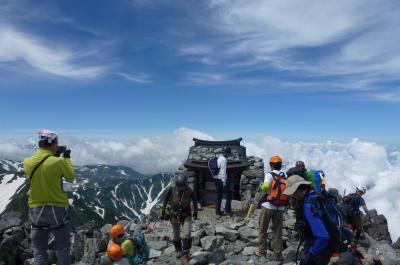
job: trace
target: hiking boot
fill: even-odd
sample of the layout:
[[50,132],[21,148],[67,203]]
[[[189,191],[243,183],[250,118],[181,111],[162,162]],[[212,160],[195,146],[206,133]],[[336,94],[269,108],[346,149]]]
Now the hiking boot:
[[259,257],[265,257],[266,255],[266,253],[259,250],[259,248],[258,248],[254,251],[254,255],[255,255]]
[[182,265],[190,265],[190,258],[188,254],[186,254],[182,256],[181,261]]
[[221,211],[220,212],[216,212],[216,215],[219,216],[225,216],[225,213]]
[[181,251],[177,251],[176,254],[176,258],[179,259],[183,256],[183,252]]
[[182,248],[182,244],[181,240],[177,240],[179,241],[173,241],[174,247],[175,245],[176,258],[178,258],[178,259],[182,257],[183,255]]

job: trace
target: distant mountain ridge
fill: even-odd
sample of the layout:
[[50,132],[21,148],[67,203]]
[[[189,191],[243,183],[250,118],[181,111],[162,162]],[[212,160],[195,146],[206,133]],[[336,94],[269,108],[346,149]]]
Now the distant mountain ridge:
[[[124,166],[99,165],[88,165],[76,167],[76,173],[77,177],[75,183],[63,183],[64,190],[68,193],[69,201],[69,211],[74,224],[79,225],[91,221],[101,225],[107,223],[113,223],[122,219],[132,219],[139,218],[142,214],[148,215],[154,206],[163,198],[165,190],[169,185],[173,177],[171,173],[159,173],[151,176],[145,175],[131,168]],[[27,200],[28,198],[26,194],[29,188],[29,186],[23,173],[22,162],[0,159],[0,214],[6,214],[12,212],[19,212],[23,220],[27,220],[28,209]]]

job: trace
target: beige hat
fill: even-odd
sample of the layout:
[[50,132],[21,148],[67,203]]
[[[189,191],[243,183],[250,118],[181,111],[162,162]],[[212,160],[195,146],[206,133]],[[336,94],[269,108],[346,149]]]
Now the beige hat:
[[290,176],[286,181],[286,188],[283,193],[284,194],[290,196],[294,194],[297,190],[300,185],[310,185],[311,183],[310,181],[306,181],[305,179],[298,175],[292,175],[294,176]]

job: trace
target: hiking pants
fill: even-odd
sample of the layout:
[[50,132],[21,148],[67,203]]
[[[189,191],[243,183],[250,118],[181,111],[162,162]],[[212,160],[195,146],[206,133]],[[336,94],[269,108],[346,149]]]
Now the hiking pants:
[[34,257],[34,265],[48,265],[48,253],[47,255],[49,234],[53,233],[55,237],[55,248],[57,259],[57,265],[70,265],[70,249],[71,245],[70,240],[70,223],[66,208],[44,205],[46,206],[37,207],[29,209],[29,217],[31,224],[32,222],[31,237],[32,246]]
[[216,189],[216,204],[215,211],[216,209],[216,214],[220,214],[221,212],[221,205],[224,191],[225,189],[226,197],[225,211],[226,213],[230,213],[232,212],[231,208],[232,194],[231,185],[229,179],[227,179],[226,186],[224,188],[222,180],[218,179],[215,178],[214,181]]
[[46,230],[40,228],[36,228],[32,227],[31,232],[31,236],[32,246],[34,257],[34,265],[48,265],[48,253],[47,255],[49,234],[53,233],[55,237],[55,247],[57,259],[57,265],[70,265],[70,224],[68,223],[61,227],[56,229]]
[[[180,241],[181,239],[190,239],[191,237],[191,217],[189,216],[185,218],[184,221],[183,225],[180,223],[172,223],[173,231],[173,240],[176,241]],[[181,231],[182,232],[182,238],[181,236]]]
[[362,219],[360,214],[355,214],[351,217],[350,222],[351,224],[356,231],[356,233],[358,236],[363,233]]
[[262,207],[260,215],[259,224],[260,225],[259,232],[259,240],[258,244],[259,252],[264,255],[267,253],[267,247],[268,249],[267,240],[267,233],[270,221],[272,220],[273,230],[273,249],[275,257],[281,257],[282,253],[282,238],[283,216],[283,211],[279,210],[275,210]]

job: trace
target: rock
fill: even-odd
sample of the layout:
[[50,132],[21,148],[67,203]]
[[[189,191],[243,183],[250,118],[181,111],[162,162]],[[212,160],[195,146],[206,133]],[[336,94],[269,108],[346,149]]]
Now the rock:
[[98,242],[96,238],[86,238],[84,242],[84,254],[82,259],[82,263],[83,262],[87,264],[95,264],[96,258],[97,242]]
[[211,263],[219,264],[225,260],[225,251],[222,249],[216,249],[211,253],[209,254],[208,258],[208,262]]
[[223,236],[225,239],[231,242],[232,242],[236,241],[239,236],[239,232],[235,230],[232,230],[225,227],[224,225],[220,224],[216,226],[216,234],[219,235]]
[[397,241],[394,243],[392,247],[395,249],[400,250],[400,236]]
[[149,259],[152,259],[160,257],[162,253],[162,251],[153,249],[150,249],[150,254]]
[[205,231],[202,229],[192,232],[192,244],[198,246],[200,245],[200,239],[205,235]]
[[214,225],[209,225],[205,227],[204,230],[206,235],[209,236],[214,236],[216,234],[216,230]]
[[194,253],[193,253],[191,257],[190,264],[195,265],[204,265],[208,264],[208,257],[210,253],[205,251],[198,251]]
[[167,248],[168,246],[167,242],[165,241],[150,241],[148,244],[150,248],[151,249],[152,249],[156,250],[161,251]]
[[243,241],[247,242],[251,240],[252,239],[258,238],[258,231],[254,229],[250,228],[246,226],[239,228],[238,231],[240,235],[240,237]]
[[242,250],[242,255],[246,256],[250,256],[254,255],[254,251],[258,248],[254,247],[245,247],[243,251]]
[[175,247],[172,245],[170,246],[165,249],[164,248],[163,255],[167,255],[168,256],[173,255],[175,251]]
[[242,227],[246,225],[247,224],[243,221],[240,222],[230,223],[231,224],[227,223],[226,222],[225,226],[230,229],[237,230]]
[[225,244],[225,251],[229,256],[233,254],[238,254],[243,251],[243,250],[246,246],[246,243],[242,242],[244,241],[237,241],[231,244]]
[[201,245],[204,251],[211,251],[224,245],[224,238],[221,236],[206,236],[201,239]]
[[283,257],[289,260],[295,261],[296,259],[297,249],[297,245],[292,245],[282,251],[282,253]]

